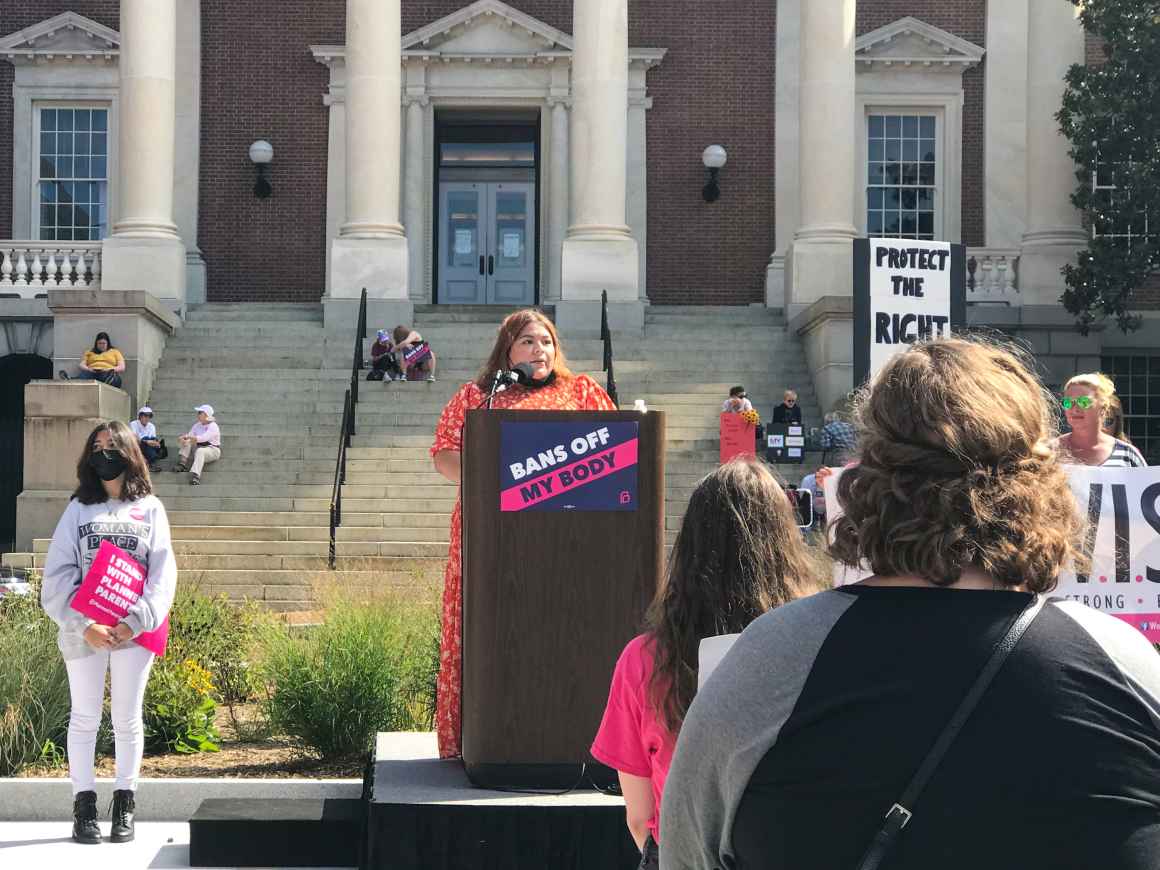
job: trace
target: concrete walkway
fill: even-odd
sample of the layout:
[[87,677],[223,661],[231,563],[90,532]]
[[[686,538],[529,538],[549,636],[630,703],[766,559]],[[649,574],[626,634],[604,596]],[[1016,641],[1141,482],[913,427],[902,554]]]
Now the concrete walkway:
[[[142,870],[146,868],[189,868],[189,825],[183,822],[141,822],[136,825],[136,841],[126,844],[79,845],[71,842],[71,821],[55,822],[0,822],[0,867],[21,870],[80,867],[86,870]],[[102,831],[107,835],[107,825],[102,825]]]

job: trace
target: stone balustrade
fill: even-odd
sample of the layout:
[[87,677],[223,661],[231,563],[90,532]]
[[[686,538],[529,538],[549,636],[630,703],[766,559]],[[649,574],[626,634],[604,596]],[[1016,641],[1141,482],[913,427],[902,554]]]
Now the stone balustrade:
[[967,250],[967,303],[1005,304],[1011,306],[1021,306],[1018,275],[1019,251],[1015,249],[971,248]]
[[17,296],[30,299],[46,294],[50,289],[65,288],[99,289],[101,284],[101,241],[64,243],[36,241],[0,240],[0,296]]

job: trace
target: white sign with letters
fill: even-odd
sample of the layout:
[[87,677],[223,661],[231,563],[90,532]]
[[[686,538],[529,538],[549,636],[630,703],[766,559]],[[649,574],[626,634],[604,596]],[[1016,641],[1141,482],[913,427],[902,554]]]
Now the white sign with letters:
[[944,242],[897,239],[870,239],[869,293],[870,297],[870,348],[869,373],[871,377],[895,354],[920,339],[950,334],[951,316],[951,244]]
[[[1160,642],[1160,467],[1140,468],[1107,468],[1067,465],[1070,485],[1082,516],[1087,520],[1083,547],[1090,556],[1088,570],[1077,573],[1071,565],[1061,573],[1053,596],[1070,598],[1119,618],[1134,626],[1153,642]],[[835,492],[843,470],[838,469],[823,482],[830,524],[843,513]],[[836,563],[834,569],[834,586],[842,586],[864,579],[872,573],[868,566],[856,569]]]

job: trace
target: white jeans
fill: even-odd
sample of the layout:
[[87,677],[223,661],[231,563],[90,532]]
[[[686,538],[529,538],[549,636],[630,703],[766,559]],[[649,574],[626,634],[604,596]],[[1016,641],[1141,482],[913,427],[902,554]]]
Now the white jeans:
[[111,670],[111,716],[115,739],[116,776],[115,789],[135,790],[144,750],[142,711],[143,699],[154,654],[135,643],[121,650],[96,652],[81,659],[65,660],[70,685],[71,707],[67,743],[68,760],[73,793],[95,790],[95,746],[102,712],[106,669]]
[[198,448],[194,442],[185,442],[180,449],[181,462],[194,474],[200,476],[204,465],[218,460],[222,454],[220,448],[211,446]]

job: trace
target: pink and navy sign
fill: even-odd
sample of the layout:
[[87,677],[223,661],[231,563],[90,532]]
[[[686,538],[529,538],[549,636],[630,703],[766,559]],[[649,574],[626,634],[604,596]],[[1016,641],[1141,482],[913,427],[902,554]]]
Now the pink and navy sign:
[[639,433],[638,422],[577,423],[520,422],[506,421],[501,423],[501,461],[500,512],[537,511],[635,511],[637,507],[637,484]]

